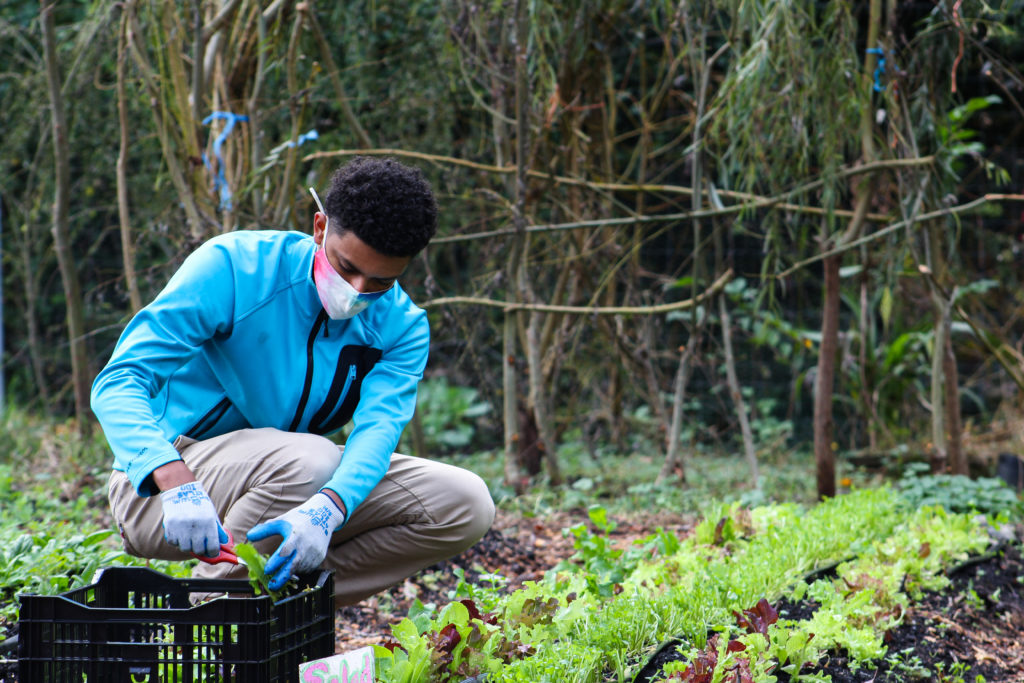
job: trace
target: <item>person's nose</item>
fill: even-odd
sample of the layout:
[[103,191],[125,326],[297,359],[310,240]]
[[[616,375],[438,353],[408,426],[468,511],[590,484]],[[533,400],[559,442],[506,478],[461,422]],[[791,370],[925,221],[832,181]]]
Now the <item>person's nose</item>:
[[369,278],[361,274],[356,274],[347,278],[350,285],[361,293],[367,293],[371,291],[371,283]]

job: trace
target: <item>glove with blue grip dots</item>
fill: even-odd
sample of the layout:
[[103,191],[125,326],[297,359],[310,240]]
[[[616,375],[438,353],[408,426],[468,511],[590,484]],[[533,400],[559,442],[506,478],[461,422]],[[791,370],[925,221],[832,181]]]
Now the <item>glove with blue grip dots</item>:
[[190,552],[198,555],[215,556],[220,552],[220,544],[228,542],[228,535],[220,523],[215,507],[199,481],[192,481],[160,493],[162,503],[164,536],[167,541],[185,552]]
[[249,542],[259,541],[277,534],[283,539],[280,545],[267,561],[265,573],[272,576],[268,586],[272,590],[280,590],[293,574],[311,571],[320,565],[326,556],[330,537],[344,522],[345,515],[336,503],[325,493],[319,491],[301,505],[275,518],[254,527],[246,534]]

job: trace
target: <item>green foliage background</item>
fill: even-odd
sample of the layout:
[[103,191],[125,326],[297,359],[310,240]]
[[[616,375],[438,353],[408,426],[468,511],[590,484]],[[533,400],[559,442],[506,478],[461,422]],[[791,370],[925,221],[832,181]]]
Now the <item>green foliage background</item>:
[[[125,16],[137,49],[126,51],[127,182],[134,261],[143,302],[150,300],[196,243],[223,230],[262,227],[308,230],[308,185],[323,186],[336,166],[361,147],[388,151],[425,169],[443,202],[439,238],[402,282],[419,302],[455,295],[506,301],[516,295],[505,268],[513,241],[517,111],[527,116],[529,177],[525,219],[533,226],[617,219],[617,224],[532,233],[526,244],[525,276],[532,301],[575,306],[660,304],[697,294],[729,265],[741,276],[728,287],[741,378],[762,449],[806,444],[820,310],[818,265],[789,269],[816,252],[822,234],[842,229],[855,189],[840,169],[858,164],[857,120],[865,106],[875,110],[873,135],[884,161],[934,155],[927,172],[886,171],[871,206],[876,229],[906,217],[918,196],[926,211],[959,205],[988,193],[1021,192],[1022,3],[891,2],[882,35],[887,67],[877,73],[878,92],[860,87],[867,9],[841,2],[630,3],[619,0],[525,3],[527,91],[516,109],[516,4],[511,2],[308,3],[240,1],[204,45],[222,41],[202,89],[194,84],[196,18],[209,27],[221,4],[139,2],[60,2],[55,7],[72,172],[70,226],[94,373],[102,366],[130,312],[119,231],[115,173],[120,134],[116,92],[119,38]],[[696,335],[696,316],[547,316],[544,329],[543,376],[560,440],[577,439],[593,454],[662,451],[680,346],[697,346],[682,437],[693,451],[706,444],[736,448],[735,412],[726,389],[717,311],[713,305],[699,310],[704,332]],[[7,1],[0,13],[0,193],[3,203],[4,364],[8,403],[60,416],[73,411],[64,298],[50,231],[55,175],[37,3]],[[895,232],[848,253],[844,265],[843,347],[836,393],[841,450],[861,450],[871,429],[882,435],[882,448],[925,450],[932,317],[926,285],[916,268],[924,240],[913,230]],[[954,330],[966,412],[982,425],[1016,402],[1016,392],[990,347],[1020,359],[1022,254],[1020,204],[995,200],[973,211],[933,219],[950,266],[945,284],[960,287],[962,305],[982,326],[988,345],[962,324]],[[434,336],[429,374],[454,386],[474,386],[473,436],[442,413],[424,416],[434,448],[494,449],[501,445],[501,310],[477,304],[430,307]],[[702,221],[658,219],[690,209],[696,159],[728,207],[752,197],[781,196],[794,210],[763,205]],[[221,208],[212,170],[205,167],[222,124],[201,124],[213,110],[249,114],[223,145],[233,210]],[[287,144],[312,129],[319,135],[298,148]],[[716,258],[710,238],[717,229],[725,246]],[[173,165],[181,167],[188,191],[175,183]],[[826,209],[825,219],[807,217],[806,207]],[[445,402],[428,394],[424,411]],[[457,238],[497,230],[487,240]],[[324,54],[309,16],[325,37]],[[515,359],[525,386],[526,361]]]

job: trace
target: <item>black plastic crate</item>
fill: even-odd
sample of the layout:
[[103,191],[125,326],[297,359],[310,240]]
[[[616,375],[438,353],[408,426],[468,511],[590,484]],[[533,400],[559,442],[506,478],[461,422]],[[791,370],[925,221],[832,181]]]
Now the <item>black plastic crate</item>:
[[[302,662],[334,655],[334,593],[332,572],[323,571],[301,578],[305,589],[275,603],[266,595],[257,596],[246,579],[176,579],[147,568],[115,567],[102,570],[92,584],[56,596],[20,595],[19,640],[19,681],[25,683],[70,683],[95,682],[162,683],[225,682],[252,683],[298,681],[298,667]],[[222,593],[227,595],[194,605],[190,601],[190,594]]]

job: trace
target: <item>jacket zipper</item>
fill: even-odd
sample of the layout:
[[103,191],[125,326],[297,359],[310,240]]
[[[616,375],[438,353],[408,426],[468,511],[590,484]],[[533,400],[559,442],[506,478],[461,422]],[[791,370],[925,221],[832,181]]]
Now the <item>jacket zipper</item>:
[[230,405],[230,400],[226,397],[220,401],[197,422],[192,428],[185,432],[185,436],[198,440],[214,426],[226,412]]
[[321,310],[314,321],[307,340],[306,357],[307,365],[303,388],[294,417],[287,431],[295,432],[299,425],[307,404],[312,385],[314,365],[314,344],[321,325],[326,327],[327,311]]
[[349,371],[346,378],[346,381],[339,399],[339,401],[343,401],[345,397],[346,397],[354,382],[357,374],[357,366],[353,364],[349,366]]

